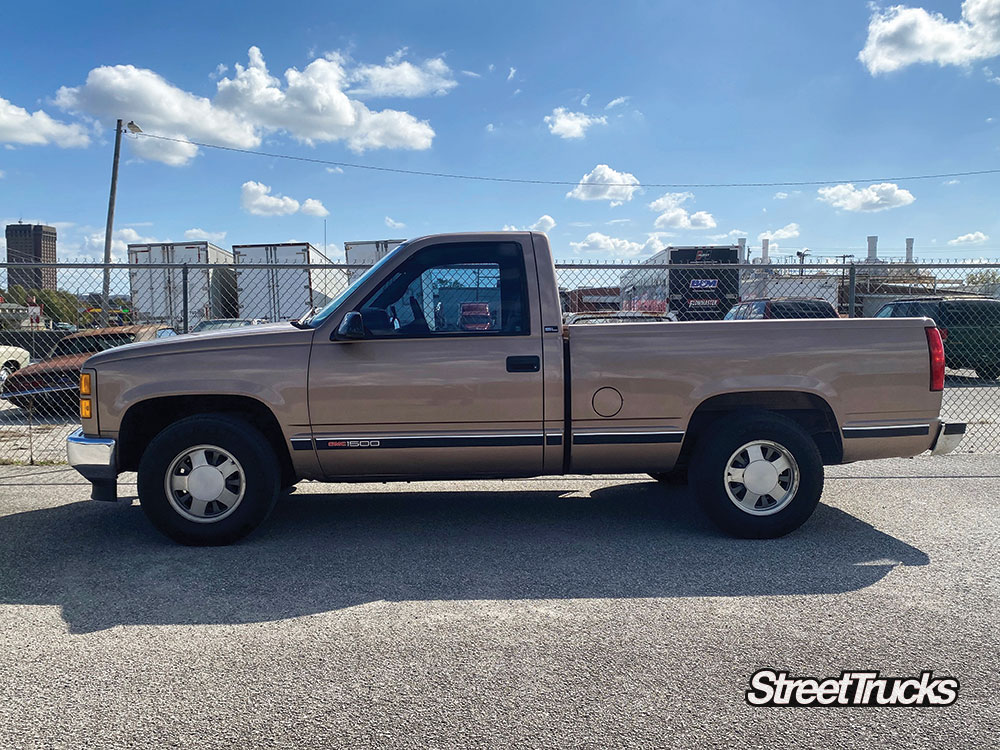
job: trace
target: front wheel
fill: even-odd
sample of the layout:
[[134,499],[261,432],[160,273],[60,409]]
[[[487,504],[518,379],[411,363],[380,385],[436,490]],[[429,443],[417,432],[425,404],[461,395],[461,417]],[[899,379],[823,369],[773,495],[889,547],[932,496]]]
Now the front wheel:
[[226,415],[219,414],[185,418],[167,427],[154,438],[144,452],[138,468],[138,492],[142,509],[157,529],[175,541],[190,545],[220,545],[232,543],[253,531],[270,514],[280,490],[280,472],[277,459],[266,438],[245,421]]
[[711,425],[698,438],[692,461],[691,477],[696,496],[709,517],[728,534],[745,538],[773,538],[785,535],[802,525],[815,510],[822,492],[824,476],[822,460],[815,442],[798,424],[777,414],[761,413],[754,415],[722,418]]

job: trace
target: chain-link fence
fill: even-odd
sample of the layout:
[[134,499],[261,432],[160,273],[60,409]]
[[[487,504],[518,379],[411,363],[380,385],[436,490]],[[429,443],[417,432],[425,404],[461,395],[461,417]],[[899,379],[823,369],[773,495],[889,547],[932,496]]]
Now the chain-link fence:
[[[44,464],[65,461],[64,438],[78,423],[78,369],[90,354],[121,344],[183,334],[296,319],[311,309],[322,308],[364,271],[364,267],[327,263],[274,263],[224,262],[191,264],[140,263],[104,265],[89,263],[0,265],[0,463]],[[680,264],[626,263],[558,263],[557,268],[564,322],[576,324],[625,322],[830,317],[931,316],[943,330],[948,373],[943,410],[946,417],[967,421],[970,427],[960,450],[994,452],[1000,449],[1000,264],[928,264],[894,263],[831,264],[726,264],[693,262]],[[517,326],[517,310],[503,302],[502,268],[487,265],[441,272],[423,281],[420,294],[402,294],[386,325],[396,327],[410,324],[420,314],[434,331]]]

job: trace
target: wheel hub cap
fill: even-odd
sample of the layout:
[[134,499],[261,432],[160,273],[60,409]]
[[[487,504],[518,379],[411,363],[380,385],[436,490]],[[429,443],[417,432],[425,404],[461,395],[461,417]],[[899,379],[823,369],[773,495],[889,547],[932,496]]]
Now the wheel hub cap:
[[225,485],[225,479],[220,471],[214,467],[208,466],[201,466],[193,470],[188,478],[188,490],[193,497],[198,500],[209,501],[214,500],[220,496]]
[[749,491],[759,495],[765,495],[775,490],[778,484],[778,472],[770,461],[763,460],[751,462],[744,472],[744,484]]

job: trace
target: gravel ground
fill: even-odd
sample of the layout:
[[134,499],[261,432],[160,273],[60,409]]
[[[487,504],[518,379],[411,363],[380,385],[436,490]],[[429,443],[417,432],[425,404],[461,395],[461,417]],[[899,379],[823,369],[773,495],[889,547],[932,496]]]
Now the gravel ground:
[[[421,747],[425,746],[642,747],[998,747],[1000,663],[1000,554],[1000,456],[958,456],[874,462],[830,469],[823,503],[807,526],[780,541],[739,541],[720,536],[692,504],[684,488],[665,488],[638,476],[400,485],[300,485],[254,536],[231,548],[194,549],[175,546],[151,530],[138,505],[87,503],[87,489],[70,469],[0,468],[0,747]],[[842,669],[869,669],[900,677],[929,669],[961,680],[958,702],[946,708],[753,708],[742,699],[751,674],[762,666],[786,669],[797,675],[838,677]]]

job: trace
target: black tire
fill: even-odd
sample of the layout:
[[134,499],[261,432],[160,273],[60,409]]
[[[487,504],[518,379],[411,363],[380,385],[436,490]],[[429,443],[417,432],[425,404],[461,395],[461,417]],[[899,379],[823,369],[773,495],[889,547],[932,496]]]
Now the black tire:
[[[757,412],[738,416],[728,415],[714,422],[698,435],[692,458],[690,474],[695,494],[706,513],[722,530],[735,537],[760,539],[781,537],[800,527],[814,512],[823,489],[824,475],[822,459],[814,440],[795,422],[772,412]],[[794,468],[778,476],[788,487],[774,486],[787,499],[779,500],[768,494],[761,495],[753,511],[742,509],[730,493],[748,500],[749,489],[741,484],[726,482],[727,468],[739,449],[756,441],[778,446],[790,455],[798,469],[798,486],[792,493]],[[780,457],[780,451],[772,447],[765,447],[766,455]],[[736,456],[735,464],[743,460]]]
[[975,368],[978,377],[984,380],[994,381],[1000,379],[1000,364],[985,364],[979,365]]
[[[225,414],[210,414],[185,418],[168,426],[153,438],[142,455],[138,469],[138,493],[143,511],[156,528],[174,541],[187,545],[226,545],[243,538],[263,522],[271,511],[279,494],[281,474],[277,458],[267,439],[255,428],[243,420]],[[216,521],[198,522],[185,517],[172,503],[166,489],[167,473],[175,459],[187,450],[203,445],[215,446],[230,454],[242,469],[240,486],[243,494],[229,514]]]

